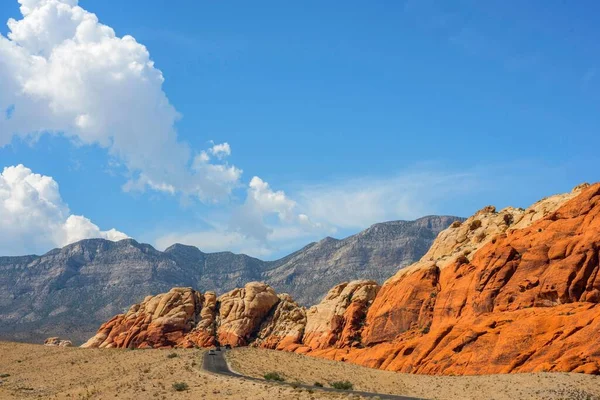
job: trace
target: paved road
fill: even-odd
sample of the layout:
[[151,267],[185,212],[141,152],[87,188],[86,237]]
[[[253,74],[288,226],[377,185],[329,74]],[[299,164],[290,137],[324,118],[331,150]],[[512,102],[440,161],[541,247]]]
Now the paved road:
[[[227,363],[224,356],[225,350],[221,351],[216,351],[214,355],[209,355],[208,351],[205,354],[203,364],[203,368],[208,371],[214,373],[227,376],[252,380],[266,382],[266,380],[242,375],[232,372]],[[296,386],[308,389],[349,394],[355,394],[367,397],[377,397],[381,399],[398,400],[422,400],[417,398],[396,395],[382,394],[368,392],[354,391],[340,390],[332,388],[319,387],[301,384],[293,384]],[[293,385],[292,384],[283,382],[279,384]],[[279,383],[272,381],[268,381],[274,383]]]

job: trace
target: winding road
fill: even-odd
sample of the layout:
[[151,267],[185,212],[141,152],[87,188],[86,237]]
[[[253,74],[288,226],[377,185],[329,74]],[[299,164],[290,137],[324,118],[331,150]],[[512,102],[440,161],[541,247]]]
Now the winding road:
[[[208,352],[205,353],[203,364],[203,369],[209,372],[221,375],[238,378],[264,382],[291,385],[291,383],[268,381],[261,379],[234,373],[229,367],[225,358],[224,354],[227,350],[221,350],[212,355]],[[365,397],[394,400],[423,400],[418,398],[396,395],[384,394],[368,392],[343,390],[336,389],[332,388],[320,387],[302,384],[292,384],[295,386],[313,390],[332,392],[336,392],[342,394],[355,394]]]

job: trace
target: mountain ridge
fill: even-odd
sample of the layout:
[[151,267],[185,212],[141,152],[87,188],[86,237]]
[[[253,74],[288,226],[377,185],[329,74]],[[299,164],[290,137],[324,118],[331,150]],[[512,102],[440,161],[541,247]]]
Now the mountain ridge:
[[600,183],[579,185],[571,192],[547,197],[525,209],[508,207],[498,211],[492,206],[484,207],[462,223],[454,223],[439,234],[427,253],[416,263],[399,271],[381,285],[371,280],[357,280],[341,283],[331,288],[321,302],[309,308],[300,306],[288,294],[279,294],[265,282],[252,282],[217,297],[214,292],[201,293],[189,288],[176,288],[131,306],[128,311],[110,318],[82,347],[91,348],[124,348],[207,347],[216,345],[251,346],[292,352],[353,363],[384,370],[408,373],[446,375],[469,375],[538,372],[570,372],[600,375],[600,343],[596,340],[600,322]]
[[[51,250],[44,254],[0,258],[0,337],[11,340],[40,341],[49,336],[67,336],[76,341],[87,339],[104,320],[147,296],[164,292],[175,286],[193,287],[199,290],[216,290],[220,294],[251,281],[267,281],[280,292],[291,293],[300,303],[309,305],[318,301],[330,287],[349,278],[356,279],[366,277],[380,281],[388,278],[401,266],[416,260],[427,251],[438,232],[460,218],[448,216],[427,216],[414,221],[394,221],[375,224],[367,229],[389,225],[388,239],[374,243],[368,236],[360,237],[361,232],[343,239],[326,239],[311,243],[296,251],[277,260],[265,261],[243,254],[228,252],[204,253],[198,247],[175,243],[163,251],[130,238],[114,242],[102,239],[88,239]],[[315,274],[319,282],[315,283]]]

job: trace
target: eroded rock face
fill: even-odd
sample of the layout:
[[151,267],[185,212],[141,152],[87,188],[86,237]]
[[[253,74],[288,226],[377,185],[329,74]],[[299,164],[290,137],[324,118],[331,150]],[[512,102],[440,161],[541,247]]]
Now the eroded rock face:
[[255,282],[221,296],[211,303],[196,292],[165,294],[165,298],[148,298],[140,305],[106,323],[90,342],[96,347],[119,347],[153,345],[187,345],[186,339],[198,346],[212,343],[192,337],[217,337],[219,342],[236,346],[248,344],[355,363],[375,368],[412,373],[443,374],[481,374],[549,371],[600,373],[600,343],[597,339],[600,323],[600,184],[580,186],[570,194],[549,197],[524,210],[508,208],[499,212],[488,206],[461,224],[456,224],[440,234],[430,252],[417,263],[388,280],[381,288],[373,281],[355,281],[335,286],[319,304],[307,310],[299,306],[287,295],[277,296],[269,286]]
[[132,306],[126,314],[117,315],[101,326],[96,335],[87,341],[82,347],[93,348],[119,348],[208,347],[218,343],[236,346],[246,345],[256,332],[259,326],[271,309],[279,300],[273,289],[264,283],[252,282],[242,288],[227,293],[218,298],[214,292],[201,293],[190,288],[175,288],[164,294],[146,297],[142,303]]
[[45,340],[44,343],[45,346],[69,347],[73,346],[72,342],[68,340],[63,340],[58,337],[50,337]]
[[[149,348],[172,347],[176,346],[189,347],[194,345],[193,337],[200,337],[200,343],[206,343],[203,335],[198,335],[198,326],[210,325],[210,320],[214,320],[214,316],[208,312],[202,313],[205,296],[190,288],[173,288],[168,293],[146,297],[142,303],[132,306],[127,313],[118,315],[102,325],[97,334],[85,343],[82,347],[116,348]],[[211,304],[203,308],[210,312]],[[192,336],[186,337],[194,329],[196,330]]]
[[440,233],[427,253],[416,263],[399,271],[384,284],[368,313],[363,342],[370,344],[391,340],[411,327],[425,328],[428,323],[424,317],[431,309],[434,298],[442,287],[439,282],[441,271],[450,265],[468,263],[478,251],[500,235],[516,231],[530,226],[541,219],[546,218],[567,202],[578,197],[589,185],[584,184],[577,187],[570,193],[551,196],[537,202],[525,210],[509,207],[497,212],[494,206],[486,206],[462,223],[456,223]]
[[287,294],[282,294],[278,296],[280,300],[269,316],[264,321],[261,325],[256,338],[252,344],[253,346],[271,349],[290,349],[301,345],[307,320],[305,307],[301,307]]
[[361,341],[361,334],[367,310],[379,290],[379,286],[375,281],[361,280],[341,284],[331,289],[321,303],[310,308],[307,312],[307,322],[303,339],[304,346],[310,349],[318,349],[330,347],[345,347],[353,344],[358,345]]
[[260,326],[271,310],[280,301],[272,288],[264,283],[255,282],[251,282],[241,289],[235,289],[219,297],[220,308],[219,311],[219,322],[217,332],[218,341],[222,344],[236,346],[247,345]]
[[475,374],[552,371],[600,373],[600,343],[596,338],[600,323],[600,264],[600,185],[594,185],[527,227],[498,234],[469,258],[458,258],[441,268],[433,264],[404,275],[383,287],[369,311],[363,340],[369,347],[365,349],[324,349],[313,351],[313,355],[346,360],[373,367],[402,372],[438,374]]
[[197,346],[200,347],[209,347],[216,344],[216,321],[217,297],[214,292],[206,292],[203,297],[203,301],[198,322],[189,334],[186,335],[185,340],[182,344],[182,347],[188,348]]

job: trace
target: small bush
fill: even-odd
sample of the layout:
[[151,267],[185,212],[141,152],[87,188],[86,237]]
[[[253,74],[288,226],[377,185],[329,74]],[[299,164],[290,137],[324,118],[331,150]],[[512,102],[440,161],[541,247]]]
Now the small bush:
[[0,378],[5,378],[10,377],[10,374],[0,374]]
[[167,359],[168,357],[169,359],[178,357],[178,354],[176,353],[171,353],[167,355]]
[[456,261],[459,266],[464,264],[468,264],[469,262],[468,258],[464,255],[461,255],[457,257]]
[[479,220],[473,220],[470,225],[469,228],[471,230],[475,230],[482,226],[482,222]]
[[323,387],[323,384],[319,382],[315,382],[314,385],[316,387]]
[[282,382],[285,380],[279,373],[275,372],[270,372],[265,374],[264,375],[264,379],[267,380],[277,381]]
[[428,334],[430,331],[431,323],[426,324],[428,325],[422,327],[421,329],[421,333],[426,334]]
[[189,389],[189,386],[184,382],[176,382],[172,384],[172,388],[176,391],[185,391]]
[[461,226],[462,224],[463,223],[459,221],[455,221],[449,226],[452,228],[457,228]]
[[338,381],[334,382],[331,382],[330,384],[333,388],[341,390],[351,390],[353,389],[353,385],[351,382],[347,381]]

